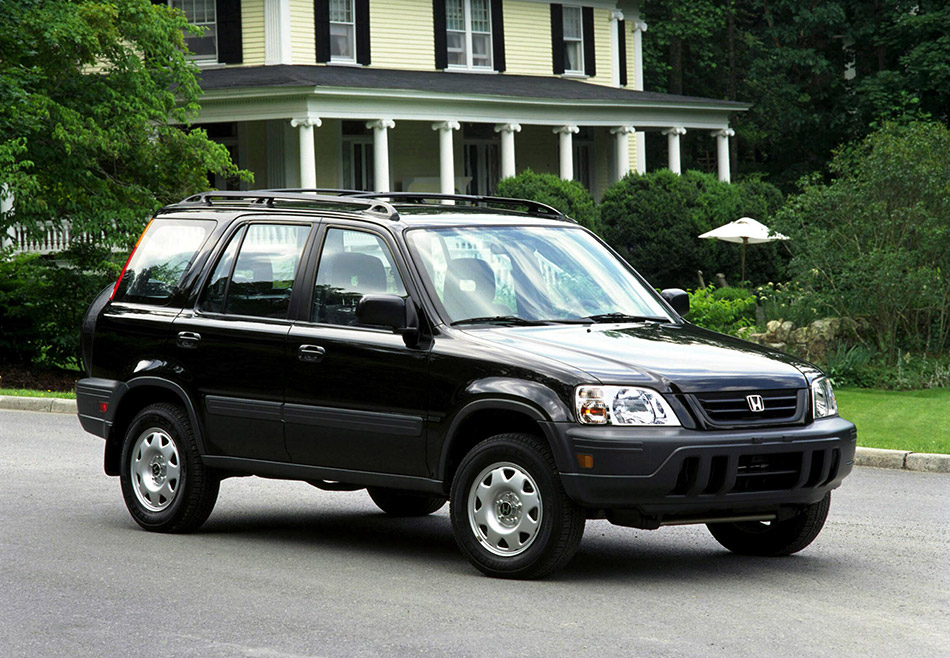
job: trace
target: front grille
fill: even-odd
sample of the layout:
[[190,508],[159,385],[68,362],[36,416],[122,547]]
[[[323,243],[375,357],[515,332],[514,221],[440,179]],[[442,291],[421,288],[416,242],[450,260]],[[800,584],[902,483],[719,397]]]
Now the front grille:
[[[798,421],[802,417],[807,397],[804,389],[781,389],[775,390],[703,393],[697,393],[692,396],[707,421],[714,426],[757,425],[771,425]],[[763,408],[759,411],[753,411],[748,396],[760,396]]]
[[840,451],[836,448],[739,455],[707,455],[686,457],[681,465],[676,483],[669,495],[680,496],[722,495],[734,493],[778,491],[826,486],[836,478],[840,465]]

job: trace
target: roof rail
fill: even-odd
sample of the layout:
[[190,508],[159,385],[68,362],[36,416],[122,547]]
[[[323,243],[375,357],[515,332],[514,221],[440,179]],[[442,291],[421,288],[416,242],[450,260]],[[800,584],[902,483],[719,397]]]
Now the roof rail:
[[435,201],[449,200],[467,202],[473,205],[490,205],[526,208],[526,212],[531,215],[573,222],[575,221],[562,213],[552,206],[532,200],[479,195],[444,194],[420,192],[354,192],[351,198],[364,198],[387,199],[393,202],[398,201],[423,204],[430,200]]
[[394,221],[399,219],[399,212],[390,204],[380,200],[358,197],[351,194],[336,196],[323,195],[306,192],[290,192],[275,190],[261,190],[257,191],[212,191],[199,193],[186,198],[179,203],[184,204],[213,206],[218,199],[223,205],[241,205],[249,207],[275,208],[277,202],[286,202],[292,204],[305,204],[319,208],[342,206],[382,215]]

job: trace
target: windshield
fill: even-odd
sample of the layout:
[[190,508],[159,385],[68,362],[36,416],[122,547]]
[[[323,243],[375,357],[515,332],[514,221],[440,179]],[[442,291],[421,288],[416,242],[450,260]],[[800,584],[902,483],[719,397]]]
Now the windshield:
[[653,293],[592,235],[577,227],[482,226],[415,229],[408,232],[408,239],[416,259],[422,266],[427,288],[435,295],[450,324],[493,323],[526,324],[549,322],[632,321],[653,320],[669,322],[671,317]]

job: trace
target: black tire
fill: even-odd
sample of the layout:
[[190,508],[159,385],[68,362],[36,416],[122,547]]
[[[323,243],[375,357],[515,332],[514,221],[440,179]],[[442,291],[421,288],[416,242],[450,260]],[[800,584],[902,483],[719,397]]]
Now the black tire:
[[392,516],[403,517],[424,516],[432,513],[442,508],[447,500],[444,496],[433,495],[417,492],[377,487],[368,487],[367,491],[374,502],[381,510]]
[[477,445],[463,459],[454,477],[450,497],[453,534],[463,554],[482,572],[493,577],[525,579],[540,578],[564,567],[573,558],[583,535],[587,515],[565,493],[552,456],[546,445],[532,435],[512,433],[495,436]]
[[124,441],[120,465],[120,480],[124,501],[133,519],[144,529],[156,532],[180,533],[195,530],[205,522],[213,509],[219,490],[219,477],[201,462],[190,421],[184,409],[167,403],[152,404],[141,410],[130,423]]
[[737,554],[773,557],[790,555],[807,547],[820,533],[827,517],[830,506],[831,493],[829,491],[822,500],[805,508],[800,514],[785,520],[766,523],[756,521],[707,524],[708,529],[716,540],[727,549]]

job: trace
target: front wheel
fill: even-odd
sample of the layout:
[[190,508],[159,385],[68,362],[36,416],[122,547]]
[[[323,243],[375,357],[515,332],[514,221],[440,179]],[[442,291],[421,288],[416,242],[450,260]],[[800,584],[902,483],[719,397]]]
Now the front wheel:
[[584,531],[585,514],[565,493],[549,450],[533,436],[525,434],[506,434],[493,437],[479,444],[466,455],[459,467],[452,484],[450,513],[454,535],[461,550],[477,569],[490,576],[509,578],[539,578],[564,567],[575,555]]
[[131,422],[126,433],[120,464],[120,482],[125,503],[134,520],[145,529],[158,532],[186,532],[196,529],[208,518],[215,504],[219,488],[219,478],[201,462],[190,421],[184,409],[170,404],[152,404],[140,411]]
[[804,510],[794,517],[780,521],[764,522],[750,521],[707,524],[709,531],[722,546],[737,554],[772,557],[789,555],[800,551],[809,545],[818,535],[822,529],[829,511],[831,494],[829,491],[822,500],[817,503],[806,506]]

